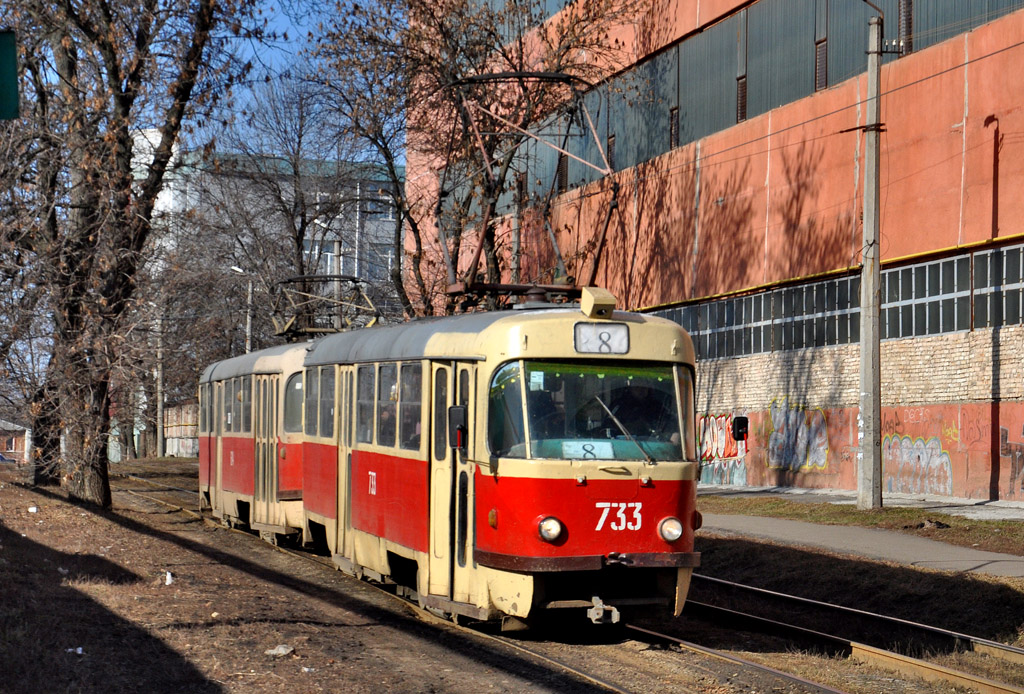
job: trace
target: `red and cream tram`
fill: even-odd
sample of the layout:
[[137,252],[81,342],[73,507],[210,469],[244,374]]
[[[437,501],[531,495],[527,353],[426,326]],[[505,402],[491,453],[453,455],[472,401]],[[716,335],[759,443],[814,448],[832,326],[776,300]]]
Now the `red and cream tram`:
[[304,541],[325,543],[338,567],[353,574],[400,585],[425,607],[474,618],[531,617],[550,609],[584,608],[594,622],[618,621],[620,609],[659,604],[679,614],[699,555],[693,551],[694,531],[701,525],[696,503],[697,458],[694,425],[694,353],[689,336],[672,321],[613,310],[614,299],[601,290],[585,290],[581,307],[549,304],[505,312],[469,314],[336,334],[311,343],[271,349],[214,364],[201,380],[201,494],[216,516],[276,535],[300,532]]

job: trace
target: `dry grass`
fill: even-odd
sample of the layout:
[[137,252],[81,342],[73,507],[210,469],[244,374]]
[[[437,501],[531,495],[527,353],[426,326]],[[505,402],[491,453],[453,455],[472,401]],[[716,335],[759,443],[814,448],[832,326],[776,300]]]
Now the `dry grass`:
[[[698,507],[702,513],[727,514],[774,517],[828,525],[843,525],[860,526],[901,532],[961,546],[1019,555],[1024,553],[1024,521],[994,521],[976,520],[943,513],[939,510],[907,507],[888,507],[876,510],[859,510],[852,506],[832,503],[809,503],[771,497],[738,497],[711,495],[701,495],[698,500]],[[933,521],[939,521],[949,527],[937,527]]]

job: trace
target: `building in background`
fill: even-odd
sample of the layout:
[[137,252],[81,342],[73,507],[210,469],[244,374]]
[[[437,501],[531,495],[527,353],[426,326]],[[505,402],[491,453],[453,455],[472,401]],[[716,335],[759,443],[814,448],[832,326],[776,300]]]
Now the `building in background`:
[[31,431],[25,427],[5,420],[0,420],[0,459],[4,462],[23,464],[27,462],[31,453]]
[[[650,13],[623,32],[634,62],[585,96],[618,185],[617,204],[595,280],[618,296],[620,306],[665,315],[689,329],[697,347],[703,482],[852,489],[857,486],[860,288],[868,19],[878,12],[861,0],[775,0],[739,1],[655,0]],[[1020,0],[876,0],[884,15],[885,54],[881,80],[882,435],[884,492],[1024,500],[1024,308],[1024,107],[1024,14]],[[557,187],[551,223],[563,258],[585,257],[601,230],[612,182],[548,147],[532,146],[517,165],[534,193]],[[539,229],[523,238],[524,278],[531,258],[544,258],[548,235]],[[582,133],[568,133],[568,151],[595,162],[597,146]],[[729,423],[736,414],[751,418],[750,437],[744,447],[731,439]]]

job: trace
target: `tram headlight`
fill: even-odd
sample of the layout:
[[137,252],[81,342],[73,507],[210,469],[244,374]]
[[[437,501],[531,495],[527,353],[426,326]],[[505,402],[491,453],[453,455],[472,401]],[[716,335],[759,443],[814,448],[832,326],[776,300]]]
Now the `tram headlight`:
[[672,517],[668,517],[661,521],[659,525],[659,534],[666,542],[674,542],[680,539],[683,534],[683,524],[678,518]]
[[542,518],[538,525],[539,534],[542,539],[548,542],[554,542],[560,537],[563,531],[563,525],[557,518],[550,516]]

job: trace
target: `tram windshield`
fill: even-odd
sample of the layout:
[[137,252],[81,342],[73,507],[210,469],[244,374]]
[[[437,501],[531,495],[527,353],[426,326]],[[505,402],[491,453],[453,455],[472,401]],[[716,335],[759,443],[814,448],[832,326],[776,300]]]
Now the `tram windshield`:
[[695,459],[695,440],[691,425],[693,393],[691,371],[680,366],[642,362],[622,362],[608,363],[524,361],[507,363],[494,374],[489,393],[488,437],[491,453],[498,457],[667,461]]

